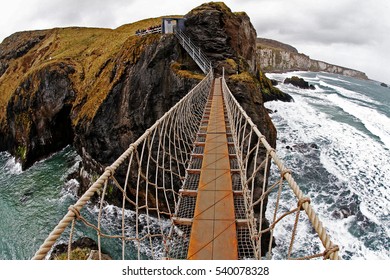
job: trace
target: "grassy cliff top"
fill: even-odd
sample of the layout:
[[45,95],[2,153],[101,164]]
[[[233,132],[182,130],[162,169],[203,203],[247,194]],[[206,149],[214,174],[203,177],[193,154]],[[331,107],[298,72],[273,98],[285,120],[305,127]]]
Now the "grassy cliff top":
[[[135,35],[135,31],[139,29],[145,29],[151,26],[161,24],[162,17],[139,21],[121,26],[115,29],[71,27],[67,28],[56,28],[47,30],[20,32],[12,35],[4,40],[0,47],[0,54],[16,53],[8,58],[4,55],[8,68],[0,78],[0,124],[4,121],[6,114],[6,107],[12,95],[21,84],[27,79],[33,77],[41,70],[48,67],[54,67],[63,63],[69,65],[75,69],[74,73],[71,78],[77,92],[76,106],[87,99],[90,106],[81,109],[81,116],[94,117],[93,104],[105,98],[110,88],[115,81],[115,77],[110,79],[110,74],[117,64],[135,63],[146,46],[159,38],[155,35],[141,37]],[[17,51],[34,37],[39,38],[37,43],[20,56]],[[116,73],[124,70],[120,66]]]
[[268,48],[272,49],[285,51],[294,53],[298,53],[298,50],[294,47],[290,45],[274,40],[270,39],[262,38],[256,38],[257,48]]

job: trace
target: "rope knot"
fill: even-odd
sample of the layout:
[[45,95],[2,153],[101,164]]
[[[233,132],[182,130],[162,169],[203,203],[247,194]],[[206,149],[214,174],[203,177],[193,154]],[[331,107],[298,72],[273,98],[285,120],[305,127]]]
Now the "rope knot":
[[291,176],[292,171],[289,169],[285,169],[281,171],[281,176],[283,179],[286,174],[290,174]]
[[323,254],[324,256],[325,257],[322,259],[326,260],[324,259],[329,259],[331,254],[339,251],[339,249],[338,245],[332,245],[332,246],[325,250]]
[[298,208],[300,211],[303,210],[302,205],[305,203],[309,203],[310,205],[311,201],[309,197],[304,197],[298,200]]
[[115,171],[113,167],[111,166],[109,166],[105,168],[105,171],[111,172],[110,173],[109,177],[113,176],[115,173]]
[[129,148],[133,148],[131,149],[135,150],[137,146],[133,143],[129,145]]
[[272,152],[276,153],[276,150],[274,148],[270,148],[267,152],[268,155],[271,155]]
[[81,216],[80,212],[76,208],[74,205],[70,205],[68,208],[68,210],[74,213],[77,220],[79,220]]

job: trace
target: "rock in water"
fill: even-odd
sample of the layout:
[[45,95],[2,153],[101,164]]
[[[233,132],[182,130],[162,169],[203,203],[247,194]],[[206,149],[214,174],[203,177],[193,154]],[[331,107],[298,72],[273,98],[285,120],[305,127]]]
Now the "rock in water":
[[[99,256],[98,247],[97,243],[92,239],[87,237],[82,237],[72,243],[71,248],[71,259],[82,260],[99,260]],[[51,260],[64,260],[68,259],[68,244],[66,243],[55,245],[52,251],[49,258]],[[105,253],[102,253],[102,260],[112,260],[111,256]]]
[[[87,259],[88,260],[100,260],[99,255],[99,251],[97,250],[91,250],[91,251]],[[101,256],[101,260],[112,260],[112,258],[107,254],[103,254],[102,252]]]
[[307,82],[302,78],[300,78],[296,76],[292,76],[291,78],[287,78],[284,80],[284,84],[291,84],[297,87],[304,89],[309,89],[313,90],[316,88],[312,85],[308,85],[310,84]]

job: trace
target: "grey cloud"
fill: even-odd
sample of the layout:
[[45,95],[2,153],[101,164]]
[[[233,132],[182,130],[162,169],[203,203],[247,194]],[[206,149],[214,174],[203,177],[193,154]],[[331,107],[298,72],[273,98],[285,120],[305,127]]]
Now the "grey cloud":
[[39,4],[31,14],[28,20],[32,22],[41,20],[41,18],[53,25],[63,26],[66,25],[83,25],[104,26],[111,22],[115,21],[115,12],[121,9],[120,8],[131,4],[136,1],[122,0],[113,1],[95,0],[70,0],[66,1],[52,0],[39,1]]
[[283,2],[264,2],[265,7],[252,16],[256,22],[256,27],[260,37],[263,34],[276,34],[281,37],[290,39],[301,42],[315,42],[324,44],[337,43],[344,43],[362,45],[378,40],[378,37],[383,36],[380,20],[386,18],[386,14],[380,5],[373,6],[373,1],[362,1],[342,0],[337,2],[329,1],[325,2],[313,1],[302,1],[306,4],[300,5],[296,5],[297,1]]

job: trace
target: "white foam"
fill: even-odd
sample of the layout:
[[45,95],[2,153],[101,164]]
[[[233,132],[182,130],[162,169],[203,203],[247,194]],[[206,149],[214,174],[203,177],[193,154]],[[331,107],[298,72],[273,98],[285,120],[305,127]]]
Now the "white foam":
[[[268,102],[267,107],[273,110],[278,110],[272,116],[278,131],[278,138],[283,140],[284,145],[296,143],[317,143],[320,147],[320,161],[324,168],[339,179],[339,183],[346,187],[353,193],[358,196],[361,203],[361,212],[371,221],[379,225],[382,229],[387,228],[385,232],[389,236],[390,223],[389,219],[390,199],[390,151],[381,143],[377,141],[372,137],[347,124],[337,122],[330,116],[311,106],[313,99],[306,96],[293,94],[296,103]],[[319,208],[319,215],[325,219],[324,223],[332,232],[338,244],[353,252],[356,258],[382,259],[390,256],[383,248],[375,251],[365,247],[364,243],[348,233],[347,225],[339,224],[339,220],[332,218],[328,211],[329,205]],[[360,118],[364,120],[369,127],[386,140],[387,134],[386,128],[382,126],[382,132],[376,131],[368,125],[369,121],[372,126],[379,125],[383,122],[390,127],[388,118],[369,108],[364,107],[346,100]],[[287,159],[286,165],[294,170],[303,167],[295,165],[293,160]],[[334,104],[331,96],[323,105]],[[341,97],[333,94],[339,100],[346,101]],[[311,193],[317,193],[314,188]]]
[[[125,229],[125,233],[126,237],[135,238],[137,233],[139,238],[142,238],[151,232],[163,235],[167,233],[171,225],[171,221],[164,218],[157,218],[143,214],[138,214],[138,231],[136,228],[137,215],[135,211],[127,209],[123,209],[113,205],[107,204],[102,207],[102,216],[101,225],[104,230],[116,234],[122,234],[122,219],[124,215]],[[137,247],[139,246],[140,252],[151,258],[161,258],[164,256],[165,252],[164,244],[160,238],[151,237],[151,239],[147,238],[140,242],[134,240],[134,246]],[[89,210],[96,218],[99,212],[99,206],[95,205]],[[152,242],[152,247],[150,243],[150,242]]]
[[[352,254],[351,259],[355,260],[359,259],[374,260],[382,260],[389,259],[390,255],[390,252],[384,249],[378,250],[375,251],[367,247],[363,239],[355,237],[350,233],[349,229],[354,226],[354,223],[356,223],[356,216],[350,216],[344,219],[334,220],[327,219],[326,216],[322,216],[321,219],[324,223],[332,226],[327,227],[328,233],[334,241],[340,248],[340,257],[345,258],[347,254]],[[327,208],[327,205],[321,206]]]
[[343,78],[339,76],[336,78],[337,77],[333,77],[326,75],[327,76],[323,75],[316,75],[316,77],[320,80],[330,80],[344,83],[348,84],[352,84],[352,83],[343,79],[341,79]]
[[10,156],[10,157],[5,164],[4,168],[5,172],[6,172],[13,175],[17,175],[23,173],[22,166],[19,162],[16,161],[15,157]]
[[382,104],[378,102],[367,96],[357,92],[340,87],[341,86],[332,85],[328,83],[321,80],[319,84],[324,87],[330,88],[334,90],[336,92],[345,97],[350,98],[377,105],[381,105]]
[[384,144],[390,149],[390,118],[380,113],[373,109],[362,106],[355,103],[347,100],[335,94],[327,95],[327,98],[342,109],[349,114],[354,116],[360,120],[370,132],[379,137]]
[[68,195],[74,198],[78,197],[77,196],[77,194],[80,184],[76,179],[72,179],[66,182],[65,183],[63,189],[62,188],[61,193],[63,197]]

